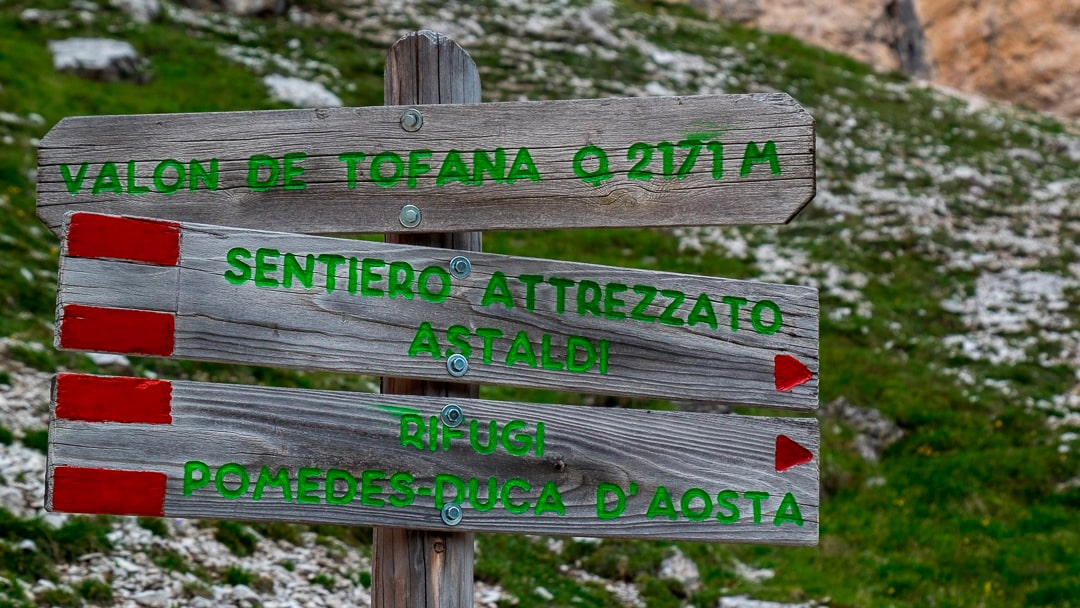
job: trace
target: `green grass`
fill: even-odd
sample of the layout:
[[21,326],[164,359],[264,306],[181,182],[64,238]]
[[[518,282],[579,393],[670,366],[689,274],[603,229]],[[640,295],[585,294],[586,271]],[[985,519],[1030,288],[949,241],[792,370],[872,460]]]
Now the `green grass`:
[[29,429],[24,432],[24,435],[21,441],[25,447],[37,450],[44,454],[48,452],[48,429]]
[[236,556],[247,556],[252,554],[255,550],[258,541],[256,537],[247,529],[246,525],[229,521],[218,521],[214,535],[215,539],[222,543],[232,551]]
[[75,587],[77,593],[89,603],[101,605],[109,605],[113,600],[113,588],[107,583],[98,579],[88,578],[78,583]]
[[[111,547],[106,535],[110,530],[109,517],[73,517],[58,528],[54,528],[40,519],[21,519],[0,508],[0,547],[0,573],[22,577],[26,580],[55,579],[54,563],[72,561],[87,553],[105,551]],[[33,547],[20,548],[18,544],[24,541],[33,542]]]

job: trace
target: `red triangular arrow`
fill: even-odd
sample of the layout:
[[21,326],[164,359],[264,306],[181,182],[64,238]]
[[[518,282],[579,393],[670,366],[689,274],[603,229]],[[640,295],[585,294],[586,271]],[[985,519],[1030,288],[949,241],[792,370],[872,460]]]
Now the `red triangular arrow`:
[[796,466],[811,462],[813,458],[812,452],[793,440],[784,435],[778,435],[776,440],[775,459],[775,467],[777,472],[781,472]]
[[780,391],[787,391],[808,381],[813,377],[813,373],[803,364],[799,360],[789,355],[781,354],[774,357],[774,377],[776,389]]

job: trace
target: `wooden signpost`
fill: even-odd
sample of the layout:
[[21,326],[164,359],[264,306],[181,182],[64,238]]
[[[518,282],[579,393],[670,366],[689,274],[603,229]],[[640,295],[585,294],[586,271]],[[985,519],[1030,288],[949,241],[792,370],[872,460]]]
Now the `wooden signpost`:
[[[808,288],[479,253],[481,229],[784,223],[814,196],[814,121],[786,94],[740,95],[480,104],[477,68],[461,47],[434,32],[416,32],[395,43],[386,62],[386,107],[63,119],[40,144],[38,216],[62,238],[56,341],[59,348],[386,375],[379,395],[60,374],[54,384],[46,497],[48,509],[71,512],[373,525],[373,607],[471,606],[473,532],[503,532],[804,545],[817,543],[819,438],[817,420],[493,402],[476,399],[480,383],[759,406],[806,412],[818,407],[818,297]],[[386,244],[305,235],[386,232]]]
[[399,245],[92,214],[72,214],[64,239],[59,277],[56,343],[59,348],[346,372],[362,372],[450,381],[492,383],[611,394],[747,404],[808,411],[817,405],[817,292],[812,288]]
[[447,530],[447,506],[458,508],[454,530],[788,544],[816,544],[818,528],[817,420],[549,405],[272,388],[203,383],[63,374],[56,379],[50,435],[49,508],[135,515],[308,522]]
[[586,100],[246,112],[65,118],[44,137],[39,150],[38,215],[53,230],[57,232],[67,211],[89,211],[301,233],[406,232],[583,227],[787,223],[814,194],[814,120],[785,93]]

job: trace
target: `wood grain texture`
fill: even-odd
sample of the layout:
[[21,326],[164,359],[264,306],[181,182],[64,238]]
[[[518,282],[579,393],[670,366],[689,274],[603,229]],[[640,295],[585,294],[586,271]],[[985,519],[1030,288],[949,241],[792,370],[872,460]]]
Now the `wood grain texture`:
[[[124,293],[105,289],[116,276],[130,276],[124,261],[79,261],[80,273],[69,270],[72,258],[62,257],[59,289],[61,302],[131,308],[147,299],[143,289],[162,289],[155,302],[175,301],[176,331],[174,357],[454,381],[446,371],[446,354],[455,348],[445,334],[453,325],[470,334],[470,370],[459,382],[504,384],[607,394],[722,402],[801,410],[816,409],[818,384],[818,304],[817,289],[470,252],[472,272],[466,279],[452,279],[446,300],[434,304],[417,295],[410,299],[349,293],[343,264],[338,266],[334,292],[327,292],[324,266],[315,265],[312,290],[296,284],[289,288],[258,287],[250,280],[236,286],[225,279],[225,273],[237,270],[226,262],[227,252],[240,247],[256,256],[260,247],[304,256],[339,255],[346,259],[407,263],[419,273],[426,267],[447,268],[456,251],[190,224],[184,224],[177,281],[134,290],[129,303]],[[683,306],[671,315],[683,326],[579,314],[575,295],[565,295],[566,312],[558,313],[558,290],[550,284],[536,287],[533,311],[527,310],[527,288],[514,277],[535,275],[626,286],[641,285],[688,294]],[[546,334],[556,366],[575,335],[599,352],[601,340],[609,343],[606,374],[596,362],[586,373],[544,368],[540,350]],[[809,381],[786,392],[775,388],[774,359],[779,353],[794,356],[814,374]],[[752,328],[751,309],[763,300],[773,302],[782,311],[782,326],[770,336]],[[493,275],[504,272],[515,304],[510,309],[499,303],[482,305]],[[717,316],[716,329],[705,323],[685,325],[700,294],[713,303]],[[434,329],[440,357],[419,347],[410,357],[419,329],[428,321]],[[535,350],[536,361],[522,361],[513,340],[523,331]],[[658,319],[676,299],[657,296],[642,313]],[[499,331],[503,337],[491,341],[490,363],[484,364],[486,346],[475,334],[480,327]],[[745,299],[748,303],[738,309],[738,331],[732,331],[725,297]],[[628,304],[615,308],[629,315],[645,298],[630,291],[619,294]],[[763,312],[763,324],[771,321],[770,313]]]
[[[372,559],[372,608],[470,608],[473,601],[473,574],[475,535],[470,532],[406,529],[377,526],[373,532]],[[476,65],[467,52],[447,36],[423,29],[403,37],[392,46],[387,56],[384,74],[384,105],[447,104],[479,103],[481,99],[480,80]],[[479,396],[479,384],[456,384],[406,378],[382,377],[381,393],[475,398]],[[472,251],[482,250],[481,232],[430,232],[426,233],[386,233],[384,242]]]
[[[401,441],[403,414],[427,422],[438,415],[448,400],[435,397],[380,395],[173,381],[170,425],[99,423],[51,419],[49,471],[65,466],[158,472],[167,475],[164,516],[391,526],[445,531],[434,496],[420,494],[436,486],[437,474],[480,479],[476,495],[460,496],[448,485],[443,499],[461,498],[465,517],[455,531],[498,532],[784,544],[815,544],[818,532],[818,482],[819,436],[817,419],[765,417],[566,406],[459,399],[466,435],[443,443],[442,426],[432,451],[423,432],[421,449]],[[364,471],[383,471],[384,479],[370,481],[370,490],[384,505],[361,504],[363,484],[348,504],[297,503],[296,474],[303,466],[325,471],[334,467],[361,479]],[[235,462],[250,472],[250,487],[240,497],[225,499],[212,481],[184,495],[184,464],[190,461],[204,462],[214,474],[221,466]],[[523,433],[533,438],[525,455],[513,455],[501,440],[490,454],[481,454],[470,445],[471,421],[477,420],[477,444],[487,445],[490,421],[496,421],[499,436],[510,421],[520,420],[525,427],[509,436],[516,446],[524,445]],[[777,473],[775,447],[780,434],[811,450],[813,461]],[[623,512],[610,520],[597,517],[597,489],[600,483],[614,484],[628,494]],[[289,472],[292,501],[285,500],[282,489],[268,486],[258,502],[252,496],[262,466],[272,475],[282,468]],[[386,480],[399,471],[411,474],[412,501],[401,507],[388,502],[397,492]],[[549,481],[554,483],[566,510],[535,513],[541,490]],[[791,493],[803,525],[774,521],[782,499]],[[739,493],[732,501],[741,513],[731,524],[716,520],[732,513],[716,505],[716,496],[725,489]],[[697,487],[712,503],[709,516],[693,522],[686,516],[706,510],[703,500],[691,500],[684,511],[680,498]],[[660,486],[666,487],[675,512],[647,514]],[[495,477],[499,498],[489,511],[474,507],[489,502],[488,477]],[[757,519],[747,492],[766,492]],[[524,482],[504,498],[501,490],[511,478]],[[236,490],[240,478],[233,473],[223,482],[225,490]],[[538,423],[544,423],[543,451],[536,453]],[[615,510],[615,495],[605,495],[604,509]],[[531,505],[521,513],[510,512],[517,504]],[[324,497],[324,486],[309,495]]]
[[[66,117],[43,139],[39,152],[38,216],[57,233],[67,211],[80,210],[303,233],[422,232],[573,227],[771,224],[788,222],[815,195],[813,120],[788,94],[765,94],[434,105],[417,105],[425,117],[421,130],[409,133],[400,126],[401,106],[191,114]],[[472,151],[506,149],[508,166],[519,148],[528,148],[541,180],[518,179],[513,183],[437,183],[438,171],[449,150],[461,151],[472,176]],[[689,176],[664,179],[661,152],[656,150],[647,170],[658,174],[650,180],[629,179],[628,172],[641,157],[629,155],[633,143],[676,143],[689,138],[723,143],[722,177],[714,180],[712,155],[703,149]],[[302,151],[304,189],[255,191],[248,184],[249,159],[256,154],[276,157]],[[431,150],[430,171],[391,187],[380,187],[371,179],[370,160],[383,151],[396,152],[407,166],[409,150]],[[598,185],[586,183],[573,171],[574,154],[589,144],[606,150],[614,176]],[[155,167],[168,158],[185,165],[185,179],[175,193],[158,192],[154,183]],[[768,163],[755,164],[747,175],[740,175],[749,141],[762,146],[774,141],[781,175],[774,175]],[[217,189],[190,188],[190,160],[218,161]],[[404,84],[387,92],[401,104],[428,82],[441,93],[457,94],[456,86],[438,79]],[[354,189],[349,188],[346,164],[338,156],[353,152],[366,153]],[[400,225],[398,212],[407,203],[422,209],[423,224],[411,230]],[[115,162],[116,183],[106,180],[92,193],[105,162]],[[134,161],[130,184],[150,189],[145,193],[129,194],[128,161]],[[166,186],[176,181],[175,168],[161,173]],[[673,157],[677,170],[689,152],[678,149]],[[78,178],[83,163],[88,165],[80,183]]]

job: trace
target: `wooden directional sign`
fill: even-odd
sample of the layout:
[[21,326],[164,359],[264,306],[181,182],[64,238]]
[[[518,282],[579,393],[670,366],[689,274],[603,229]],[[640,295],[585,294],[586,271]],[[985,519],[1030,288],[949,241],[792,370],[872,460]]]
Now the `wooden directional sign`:
[[58,290],[57,347],[63,348],[481,383],[491,383],[610,394],[735,403],[808,411],[817,407],[818,306],[817,289],[477,253],[427,248],[80,213],[71,216],[64,240]]
[[57,234],[68,211],[122,214],[299,233],[416,232],[539,228],[783,223],[794,217],[815,194],[813,120],[788,94],[766,94],[584,100],[161,115],[67,117],[44,137],[39,148],[38,215]]
[[447,529],[441,514],[446,504],[457,503],[463,510],[454,530],[807,545],[818,542],[818,422],[811,418],[778,418],[459,400],[456,414],[443,399],[62,374],[54,385],[46,503],[50,511],[303,522]]

